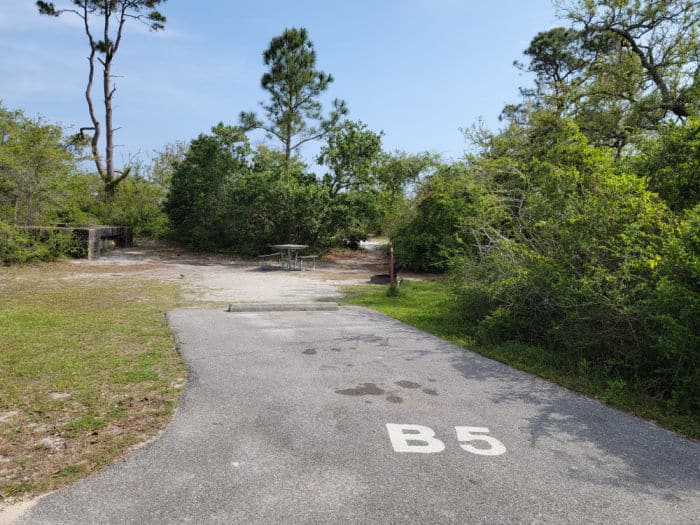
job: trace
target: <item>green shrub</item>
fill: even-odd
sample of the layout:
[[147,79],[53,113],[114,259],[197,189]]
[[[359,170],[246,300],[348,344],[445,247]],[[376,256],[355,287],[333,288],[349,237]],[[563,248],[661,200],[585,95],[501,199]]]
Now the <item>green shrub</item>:
[[648,180],[650,188],[661,196],[672,210],[679,212],[695,206],[700,200],[700,119],[693,117],[680,124],[669,123],[660,128],[658,135],[640,140],[638,146],[640,153],[630,159],[631,168]]
[[144,236],[157,239],[167,237],[170,232],[170,221],[163,208],[167,190],[161,186],[139,176],[130,176],[117,186],[113,202],[106,204],[100,200],[96,213],[102,223],[131,227],[135,236]]
[[415,211],[412,218],[406,222],[397,226],[391,234],[394,244],[396,257],[403,268],[416,271],[433,272],[442,272],[447,269],[451,258],[469,251],[470,237],[468,231],[465,237],[465,222],[471,213],[474,199],[472,182],[465,166],[458,164],[450,166],[442,166],[422,187],[416,199]]
[[348,192],[331,199],[328,188],[319,182],[313,174],[307,173],[303,164],[295,160],[287,172],[283,154],[260,148],[249,158],[244,152],[234,151],[218,136],[202,135],[193,141],[183,161],[174,170],[169,197],[165,208],[170,219],[174,238],[196,249],[222,251],[249,256],[269,251],[270,245],[291,242],[318,248],[336,244],[356,242],[365,236],[369,225],[379,215],[374,208],[372,199],[357,192]]
[[0,221],[0,262],[6,265],[55,260],[74,253],[77,245],[72,235],[62,232],[49,230],[37,232],[27,232],[13,227],[6,223]]
[[346,246],[354,249],[358,247],[360,242],[367,239],[369,233],[378,230],[380,225],[381,214],[376,196],[373,192],[365,191],[351,191],[338,194],[335,198],[330,200],[324,220],[324,231],[323,244],[329,246]]
[[177,164],[173,173],[169,195],[165,208],[172,224],[174,237],[189,246],[200,249],[213,249],[225,247],[230,244],[229,240],[232,233],[226,209],[227,193],[231,178],[240,168],[240,162],[217,136],[201,135],[193,141],[183,161]]
[[322,244],[326,233],[325,215],[329,205],[329,197],[327,191],[319,184],[306,180],[298,181],[293,178],[288,181],[274,173],[244,173],[233,180],[226,200],[226,236],[222,237],[218,247],[244,255],[253,255],[268,251],[270,245],[291,242],[316,246]]
[[488,344],[517,341],[559,353],[574,371],[581,361],[620,381],[611,386],[610,395],[616,396],[621,384],[634,383],[663,402],[689,413],[700,409],[700,342],[699,235],[700,214],[696,205],[679,220],[654,193],[647,190],[644,179],[621,171],[607,150],[590,146],[572,122],[541,115],[533,117],[524,140],[520,129],[514,137],[507,132],[494,138],[495,145],[471,166],[485,197],[467,219],[467,229],[480,244],[476,255],[468,254],[454,260],[457,283],[455,293],[463,321],[471,324],[479,341]]

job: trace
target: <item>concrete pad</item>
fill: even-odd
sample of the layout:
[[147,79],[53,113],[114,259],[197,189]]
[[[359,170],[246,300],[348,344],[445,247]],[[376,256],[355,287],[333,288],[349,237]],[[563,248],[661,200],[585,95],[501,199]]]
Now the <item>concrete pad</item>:
[[338,310],[338,305],[334,302],[312,302],[307,303],[233,303],[229,305],[227,312],[262,312],[285,311],[334,311]]

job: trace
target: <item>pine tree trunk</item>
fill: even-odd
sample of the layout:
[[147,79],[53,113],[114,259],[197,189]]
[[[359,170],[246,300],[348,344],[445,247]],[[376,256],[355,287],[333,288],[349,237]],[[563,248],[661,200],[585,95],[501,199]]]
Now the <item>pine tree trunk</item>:
[[113,202],[115,193],[113,153],[114,148],[113,141],[113,125],[112,96],[113,92],[110,87],[111,65],[111,56],[108,54],[105,59],[103,74],[103,86],[105,110],[105,137],[106,141],[105,150],[105,154],[106,168],[104,176],[105,190],[104,198],[107,203]]

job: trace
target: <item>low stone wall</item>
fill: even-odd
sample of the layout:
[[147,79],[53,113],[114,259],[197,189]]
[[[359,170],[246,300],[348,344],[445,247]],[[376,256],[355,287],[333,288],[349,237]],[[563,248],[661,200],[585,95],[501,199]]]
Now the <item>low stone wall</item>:
[[62,232],[71,233],[76,240],[79,246],[86,254],[88,259],[92,259],[99,258],[106,240],[113,240],[118,247],[129,247],[133,245],[133,233],[130,227],[119,226],[97,225],[99,226],[81,227],[53,226],[30,226],[20,227],[20,229],[37,234],[44,232]]

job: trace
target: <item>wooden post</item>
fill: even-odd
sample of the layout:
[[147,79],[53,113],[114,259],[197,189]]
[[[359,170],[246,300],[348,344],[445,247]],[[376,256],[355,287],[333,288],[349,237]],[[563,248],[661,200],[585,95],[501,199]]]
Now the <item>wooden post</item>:
[[396,288],[396,281],[394,263],[394,251],[393,240],[390,240],[390,288]]

